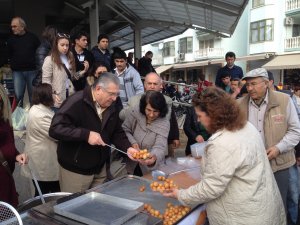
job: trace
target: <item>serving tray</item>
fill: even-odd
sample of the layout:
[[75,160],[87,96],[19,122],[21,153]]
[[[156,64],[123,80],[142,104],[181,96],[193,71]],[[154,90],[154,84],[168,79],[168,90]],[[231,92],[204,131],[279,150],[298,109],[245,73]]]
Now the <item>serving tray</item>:
[[123,224],[138,213],[143,210],[143,203],[141,202],[131,200],[118,197],[95,192],[90,192],[70,200],[54,206],[53,208],[55,213],[69,218],[80,222],[92,225],[119,225]]

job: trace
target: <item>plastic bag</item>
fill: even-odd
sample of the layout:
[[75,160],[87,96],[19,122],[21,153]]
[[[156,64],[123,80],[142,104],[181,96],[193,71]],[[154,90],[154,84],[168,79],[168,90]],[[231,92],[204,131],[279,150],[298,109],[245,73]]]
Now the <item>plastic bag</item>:
[[12,119],[13,129],[16,130],[26,130],[26,125],[27,121],[28,113],[24,108],[17,106],[13,113],[12,114]]

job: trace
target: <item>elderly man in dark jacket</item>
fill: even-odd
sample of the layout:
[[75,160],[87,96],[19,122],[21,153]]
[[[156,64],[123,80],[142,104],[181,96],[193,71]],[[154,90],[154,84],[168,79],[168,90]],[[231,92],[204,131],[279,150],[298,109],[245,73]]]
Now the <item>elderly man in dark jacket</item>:
[[84,191],[103,182],[106,178],[105,164],[109,156],[110,148],[105,144],[114,144],[117,148],[121,149],[131,155],[138,150],[133,149],[124,132],[121,126],[121,122],[119,118],[119,111],[115,103],[119,92],[119,81],[117,77],[110,73],[104,73],[97,79],[92,87],[87,87],[82,91],[77,92],[66,100],[54,117],[48,134],[55,139],[59,140],[57,152],[60,166],[60,183],[61,191],[66,192],[75,192]]

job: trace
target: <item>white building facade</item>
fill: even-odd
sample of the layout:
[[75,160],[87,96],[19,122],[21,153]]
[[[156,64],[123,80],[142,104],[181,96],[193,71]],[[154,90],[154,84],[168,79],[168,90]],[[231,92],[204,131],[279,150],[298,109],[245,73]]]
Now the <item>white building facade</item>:
[[[154,67],[158,67],[162,65],[170,65],[162,68],[169,69],[160,73],[164,79],[175,81],[179,79],[183,79],[190,83],[197,80],[197,75],[201,71],[205,74],[207,80],[214,82],[217,70],[226,64],[224,57],[227,51],[231,51],[235,52],[237,59],[235,64],[241,66],[245,73],[254,68],[261,67],[278,56],[299,57],[300,50],[300,0],[249,0],[248,6],[245,9],[240,19],[232,36],[228,38],[220,37],[213,34],[208,34],[197,30],[189,29],[180,35],[149,44],[142,47],[142,56],[149,50],[154,54],[152,63]],[[291,75],[299,74],[300,62],[299,58],[299,65],[286,66],[276,62],[277,67],[265,65],[274,74],[275,80],[275,84],[282,83],[291,83]],[[288,61],[283,59],[282,61]]]

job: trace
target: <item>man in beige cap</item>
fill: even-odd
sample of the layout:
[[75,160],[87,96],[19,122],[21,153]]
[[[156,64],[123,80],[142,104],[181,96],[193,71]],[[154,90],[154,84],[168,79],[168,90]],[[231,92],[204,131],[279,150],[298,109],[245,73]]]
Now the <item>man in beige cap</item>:
[[283,200],[286,209],[286,205],[289,179],[289,168],[295,164],[295,160],[294,147],[299,143],[300,137],[300,124],[295,107],[289,95],[269,89],[269,80],[267,71],[263,68],[257,68],[247,73],[243,78],[246,82],[246,86],[248,93],[248,95],[238,100],[243,111],[245,111],[249,121],[255,126],[261,135],[261,136],[266,148],[266,152]]

